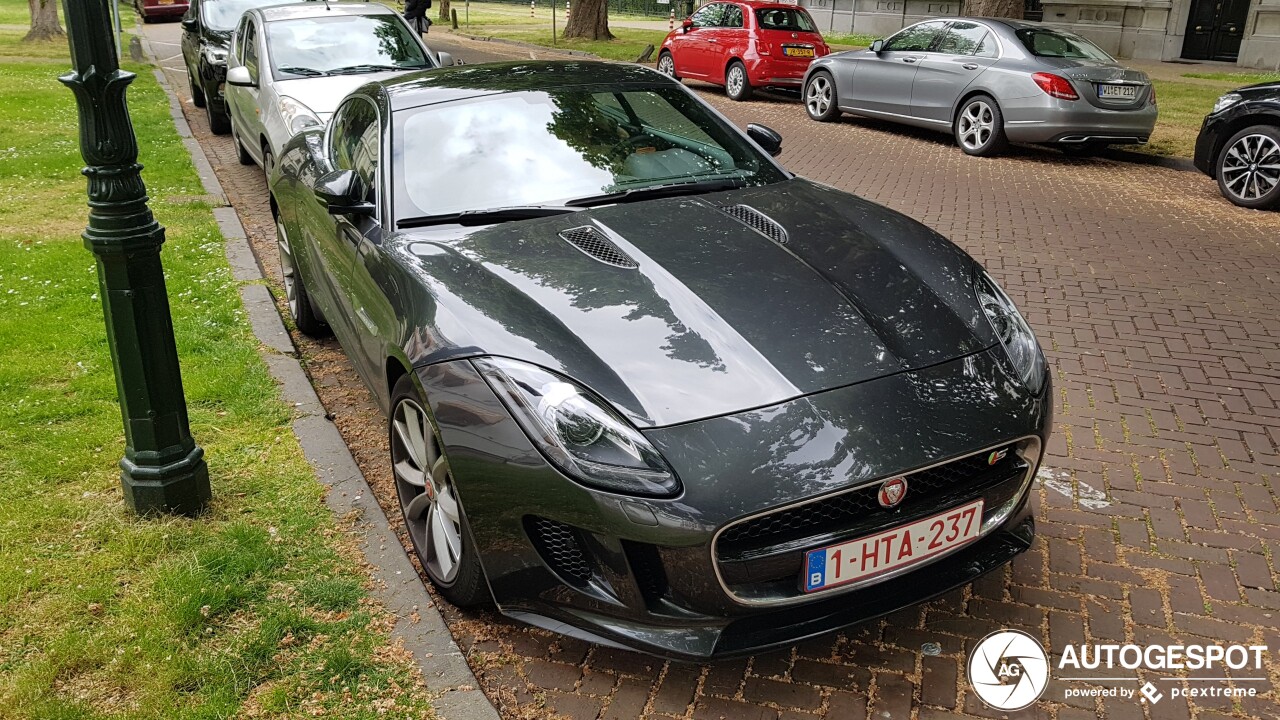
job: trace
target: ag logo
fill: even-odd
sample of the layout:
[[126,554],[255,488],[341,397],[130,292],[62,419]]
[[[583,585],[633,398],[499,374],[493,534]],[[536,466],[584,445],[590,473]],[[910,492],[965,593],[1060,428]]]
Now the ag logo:
[[885,508],[892,508],[901,503],[907,492],[907,479],[903,476],[897,476],[882,483],[878,492],[878,501],[881,506]]
[[1045,651],[1037,640],[1023,632],[1012,630],[1003,630],[991,634],[982,639],[974,649],[967,666],[968,679],[980,699],[993,709],[1009,711],[1020,710],[1029,706],[1041,697],[1046,687],[1049,675],[1049,665]]

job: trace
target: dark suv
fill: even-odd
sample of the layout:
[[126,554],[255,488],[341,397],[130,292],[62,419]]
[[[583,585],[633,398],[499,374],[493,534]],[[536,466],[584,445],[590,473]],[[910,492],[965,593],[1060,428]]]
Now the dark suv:
[[1205,119],[1197,140],[1194,161],[1196,167],[1217,180],[1222,194],[1238,206],[1259,209],[1280,207],[1280,81],[1244,87],[1222,96]]
[[230,122],[223,91],[226,77],[226,61],[233,31],[244,11],[259,6],[280,4],[281,0],[190,0],[190,5],[182,20],[183,32],[182,51],[189,78],[190,90],[194,106],[206,109],[211,132],[221,135],[230,133]]

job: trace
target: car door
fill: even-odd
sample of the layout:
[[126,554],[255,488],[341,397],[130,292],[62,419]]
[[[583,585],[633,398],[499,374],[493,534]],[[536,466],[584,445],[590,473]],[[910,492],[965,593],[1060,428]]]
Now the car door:
[[240,96],[241,126],[244,130],[241,138],[250,154],[262,162],[261,138],[265,136],[263,125],[263,85],[268,82],[269,65],[263,62],[263,33],[257,18],[251,15],[246,18],[248,24],[243,45],[243,63],[254,82],[254,86],[236,88]]
[[952,122],[952,112],[960,96],[969,85],[998,59],[998,41],[985,25],[970,21],[953,21],[941,35],[934,47],[934,52],[926,53],[924,58],[917,63],[918,67],[912,86],[911,114],[924,119],[948,123]]
[[742,57],[747,41],[747,34],[742,6],[734,4],[722,4],[722,11],[715,27],[709,28],[706,32],[707,48],[708,80],[724,83],[727,66],[732,57]]
[[677,75],[684,77],[707,78],[711,71],[711,45],[709,36],[717,28],[725,7],[723,3],[713,3],[703,7],[691,16],[692,26],[682,35],[680,52],[674,54]]
[[[252,113],[251,108],[245,107],[248,97],[247,88],[233,85],[229,83],[224,87],[224,95],[235,135],[241,138],[254,138],[245,117],[246,111]],[[233,35],[227,62],[228,69],[245,65],[245,43],[252,35],[252,23],[250,17],[247,15],[242,18]],[[247,143],[246,148],[252,149]]]
[[187,10],[181,21],[182,30],[181,43],[181,50],[186,67],[193,86],[198,86],[199,29],[200,15],[200,0],[191,0]]
[[909,117],[911,105],[911,89],[920,64],[946,26],[946,21],[926,21],[906,28],[889,38],[878,53],[867,51],[860,57],[854,80],[853,96],[850,103],[851,108]]

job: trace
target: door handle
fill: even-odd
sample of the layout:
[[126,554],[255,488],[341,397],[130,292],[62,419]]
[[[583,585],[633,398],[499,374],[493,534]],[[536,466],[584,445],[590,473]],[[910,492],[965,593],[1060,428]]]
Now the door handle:
[[903,62],[910,63],[914,63],[916,62],[918,58],[914,57],[906,57],[902,58]]
[[376,336],[378,333],[378,328],[362,306],[356,309],[355,313],[371,334]]
[[718,40],[714,38],[711,38],[707,40],[710,43],[718,43]]
[[979,66],[974,63],[966,63],[961,66],[967,70],[976,70]]

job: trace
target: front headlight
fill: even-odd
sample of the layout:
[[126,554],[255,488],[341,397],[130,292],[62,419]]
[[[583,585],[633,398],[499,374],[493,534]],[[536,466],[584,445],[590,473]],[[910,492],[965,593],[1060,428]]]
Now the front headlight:
[[288,96],[283,96],[279,99],[278,108],[286,126],[292,134],[296,134],[309,127],[323,125],[317,115],[304,104]]
[[571,381],[529,364],[502,358],[480,358],[475,364],[527,434],[558,469],[576,480],[596,488],[631,495],[669,497],[679,494],[681,487],[677,477],[659,453],[644,436],[604,402]]
[[207,63],[214,65],[225,65],[228,54],[226,50],[211,46],[206,46],[203,50],[203,55]]
[[1217,99],[1213,108],[1210,114],[1216,114],[1240,102],[1244,99],[1240,94],[1232,92],[1224,95]]
[[1046,364],[1045,358],[1031,329],[1009,298],[994,280],[985,272],[981,272],[976,281],[976,297],[1014,367],[1027,387],[1034,393],[1038,394],[1043,386]]

